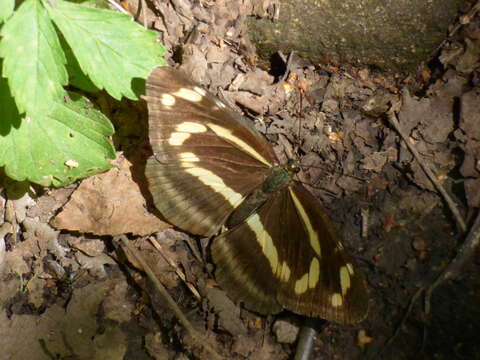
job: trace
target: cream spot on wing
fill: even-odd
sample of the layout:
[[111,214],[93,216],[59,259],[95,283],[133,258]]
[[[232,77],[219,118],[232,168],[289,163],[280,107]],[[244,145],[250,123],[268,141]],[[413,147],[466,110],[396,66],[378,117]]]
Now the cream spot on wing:
[[188,162],[197,162],[201,160],[193,153],[189,152],[184,152],[186,153],[181,153],[179,154],[180,160]]
[[354,275],[354,271],[353,267],[351,263],[347,263],[346,266],[350,275]]
[[180,132],[195,133],[199,133],[206,132],[207,130],[206,126],[203,125],[199,123],[193,122],[184,122],[176,126],[176,131]]
[[348,269],[346,266],[342,266],[340,269],[340,283],[342,291],[342,295],[346,295],[347,292],[351,285],[349,271],[348,273]]
[[206,132],[207,128],[203,125],[198,123],[192,122],[184,122],[178,125],[177,125],[175,129],[176,131],[171,133],[168,142],[171,146],[180,146],[190,137],[192,133],[199,133]]
[[194,90],[186,88],[182,88],[177,91],[171,94],[175,96],[191,102],[199,102],[203,99],[203,95]]
[[308,273],[305,273],[300,279],[295,282],[295,286],[294,288],[295,294],[300,295],[306,292],[308,287],[309,282],[309,278]]
[[315,288],[318,283],[319,279],[320,271],[320,265],[318,259],[314,257],[311,262],[309,272],[309,278],[308,287],[312,289],[313,288]]
[[[266,256],[270,264],[273,273],[275,274],[277,269],[278,263],[278,254],[277,250],[269,233],[265,230],[258,214],[254,214],[249,217],[246,222],[249,227],[255,234],[256,239],[262,249],[263,254]],[[290,269],[284,271],[288,271],[288,278],[290,275]]]
[[172,132],[168,141],[168,143],[172,146],[178,146],[183,145],[183,144],[191,135],[190,133],[180,132]]
[[241,139],[233,135],[231,130],[225,128],[212,123],[208,123],[207,126],[211,129],[220,137],[226,140],[231,143],[233,143],[241,148],[245,152],[246,152],[259,161],[271,167],[271,165],[263,156],[256,151],[248,144]]
[[331,303],[333,307],[339,307],[343,305],[343,299],[342,295],[338,293],[334,293],[331,297]]
[[277,269],[275,273],[278,278],[280,278],[281,281],[288,282],[289,278],[290,278],[291,272],[290,268],[286,262],[287,261],[283,261],[282,263]]
[[204,89],[197,86],[196,86],[193,88],[195,92],[196,92],[202,96],[204,96],[202,97],[206,96],[206,91]]
[[166,107],[170,107],[174,105],[176,101],[174,96],[173,96],[169,94],[162,94],[160,98],[160,101],[162,105]]
[[321,257],[321,251],[320,244],[317,232],[314,230],[310,220],[306,212],[298,198],[296,196],[293,190],[289,188],[290,193],[296,207],[307,229],[309,237],[310,244],[313,249],[318,256]]
[[242,200],[243,200],[243,196],[235,191],[224,183],[222,179],[209,170],[203,168],[197,167],[195,163],[183,162],[181,164],[185,171],[195,177],[200,181],[225,198],[233,207],[237,207]]

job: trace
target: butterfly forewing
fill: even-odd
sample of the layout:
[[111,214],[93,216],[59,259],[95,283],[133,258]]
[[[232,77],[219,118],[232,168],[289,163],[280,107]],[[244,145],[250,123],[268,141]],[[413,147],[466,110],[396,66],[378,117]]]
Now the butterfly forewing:
[[[235,112],[211,94],[188,79],[179,71],[166,67],[159,67],[152,72],[147,80],[146,91],[149,114],[149,134],[152,147],[155,152],[164,152],[169,139],[176,139],[184,145],[196,146],[201,144],[206,145],[217,136],[238,150],[247,154],[255,160],[269,167],[276,161],[276,157],[271,147],[263,136],[254,128],[253,124]],[[186,123],[185,128],[191,125],[191,135],[198,134],[193,141],[182,141],[182,136],[171,136],[179,132],[175,129],[180,125]],[[201,126],[206,126],[209,131],[205,134]]]
[[217,233],[229,215],[239,204],[247,194],[262,183],[272,164],[276,162],[275,155],[264,139],[253,127],[210,94],[187,79],[179,72],[167,67],[154,69],[147,82],[147,98],[149,113],[149,136],[154,155],[147,161],[146,174],[155,205],[166,219],[183,230],[207,236]]

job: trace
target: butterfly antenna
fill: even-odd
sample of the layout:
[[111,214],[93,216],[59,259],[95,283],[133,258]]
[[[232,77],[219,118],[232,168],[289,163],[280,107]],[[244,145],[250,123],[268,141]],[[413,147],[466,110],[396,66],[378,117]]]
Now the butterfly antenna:
[[305,169],[309,169],[311,168],[316,169],[320,169],[325,167],[320,166],[310,165],[304,165],[300,163],[301,168],[302,166],[302,170]]
[[298,141],[300,141],[302,120],[302,101],[303,99],[302,90],[300,90],[299,111],[298,114],[299,119],[298,124],[298,132],[297,137]]

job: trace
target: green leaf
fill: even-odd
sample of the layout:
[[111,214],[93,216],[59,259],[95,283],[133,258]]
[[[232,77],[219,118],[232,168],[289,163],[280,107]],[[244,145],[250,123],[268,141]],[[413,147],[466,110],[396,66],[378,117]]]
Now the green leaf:
[[110,95],[119,100],[123,96],[132,99],[137,99],[138,97],[133,88],[133,80],[145,79],[153,68],[167,63],[161,57],[165,52],[164,48],[156,43],[157,36],[155,32],[145,29],[133,21],[130,16],[108,10],[87,7],[80,4],[71,3],[61,0],[57,0],[47,5],[50,16],[62,33],[76,57],[81,68],[98,88],[107,90]]
[[69,85],[71,85],[86,92],[95,93],[99,91],[99,90],[92,82],[88,76],[84,74],[77,60],[70,47],[66,42],[63,37],[60,36],[60,40],[67,60],[66,66],[69,77]]
[[100,8],[108,9],[109,8],[107,0],[70,0],[70,2],[76,3],[80,3],[85,6]]
[[10,17],[13,12],[15,4],[15,0],[1,0],[0,3],[0,24]]
[[18,108],[21,113],[28,111],[33,113],[48,111],[50,101],[63,99],[65,92],[62,86],[66,84],[68,79],[66,70],[64,65],[66,61],[55,30],[42,3],[37,0],[26,0],[3,26],[0,34],[2,38],[0,42],[0,56],[4,58],[2,76],[7,78]]
[[0,127],[0,166],[4,166],[6,174],[13,179],[21,181],[26,179],[44,186],[65,186],[79,179],[105,170],[112,167],[106,158],[114,158],[115,154],[112,144],[108,141],[107,136],[113,135],[113,128],[109,121],[98,111],[93,109],[86,99],[74,94],[64,102],[53,102],[49,113],[42,114],[28,115],[21,120],[5,80],[0,77],[0,108],[2,112]]

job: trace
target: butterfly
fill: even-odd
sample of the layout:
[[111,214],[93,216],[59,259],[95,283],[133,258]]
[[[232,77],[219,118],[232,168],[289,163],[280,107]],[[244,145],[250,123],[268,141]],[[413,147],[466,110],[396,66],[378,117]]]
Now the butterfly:
[[146,97],[149,115],[149,138],[153,153],[146,163],[146,176],[155,206],[166,220],[183,231],[212,238],[211,253],[216,268],[215,279],[231,298],[242,303],[247,309],[263,314],[275,314],[285,309],[301,315],[321,318],[343,324],[357,323],[365,317],[368,309],[368,297],[365,282],[355,270],[325,209],[301,183],[294,179],[300,168],[293,160],[281,165],[265,137],[258,132],[250,121],[234,111],[213,95],[190,80],[179,71],[168,67],[158,67],[152,71],[146,82]]

